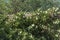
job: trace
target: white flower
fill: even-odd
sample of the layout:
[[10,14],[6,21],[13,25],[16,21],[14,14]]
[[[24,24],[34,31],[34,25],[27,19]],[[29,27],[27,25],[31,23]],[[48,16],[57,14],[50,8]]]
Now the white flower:
[[54,35],[57,37],[58,37],[58,34]]
[[35,26],[33,23],[32,26]]
[[27,13],[26,12],[25,17],[31,17],[32,15],[33,14]]
[[19,32],[22,33],[22,31]]

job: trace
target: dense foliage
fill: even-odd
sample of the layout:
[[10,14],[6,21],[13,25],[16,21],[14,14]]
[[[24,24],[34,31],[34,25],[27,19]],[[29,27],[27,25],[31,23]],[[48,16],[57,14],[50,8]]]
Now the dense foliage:
[[51,0],[8,0],[10,1],[6,0],[7,1],[1,0],[0,3],[0,40],[60,40],[60,9],[58,6],[57,8],[57,4],[56,6],[55,3]]

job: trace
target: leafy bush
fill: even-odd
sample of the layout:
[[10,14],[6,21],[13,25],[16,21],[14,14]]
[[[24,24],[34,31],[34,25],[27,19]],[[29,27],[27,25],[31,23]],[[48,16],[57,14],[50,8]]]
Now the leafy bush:
[[[50,8],[48,10],[45,11],[42,11],[42,10],[37,10],[35,12],[23,12],[21,11],[16,14],[0,14],[0,40],[60,40],[59,38],[59,32],[60,32],[60,20],[57,14],[60,12],[57,12],[57,9],[59,9],[59,8],[55,8],[55,7]],[[56,13],[56,16],[55,13]],[[53,10],[53,11],[52,10]],[[52,12],[52,13],[51,13]],[[52,15],[51,15],[52,14]]]
[[55,2],[54,4],[52,0],[11,0],[7,1],[1,0],[0,3],[0,40],[60,40],[60,8],[55,5]]

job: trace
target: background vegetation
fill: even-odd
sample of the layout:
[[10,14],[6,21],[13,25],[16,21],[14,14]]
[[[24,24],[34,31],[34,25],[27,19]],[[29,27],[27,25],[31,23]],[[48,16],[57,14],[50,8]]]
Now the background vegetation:
[[59,2],[52,0],[0,0],[0,40],[60,40],[60,8],[59,4],[60,2]]

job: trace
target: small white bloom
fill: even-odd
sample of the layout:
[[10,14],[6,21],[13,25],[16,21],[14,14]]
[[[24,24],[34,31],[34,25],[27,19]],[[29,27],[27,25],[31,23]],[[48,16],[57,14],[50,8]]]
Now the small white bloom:
[[57,37],[58,37],[58,34],[54,35]]
[[35,26],[33,23],[32,26]]
[[19,32],[22,33],[22,31]]
[[31,17],[32,15],[33,14],[27,13],[26,12],[25,17]]

